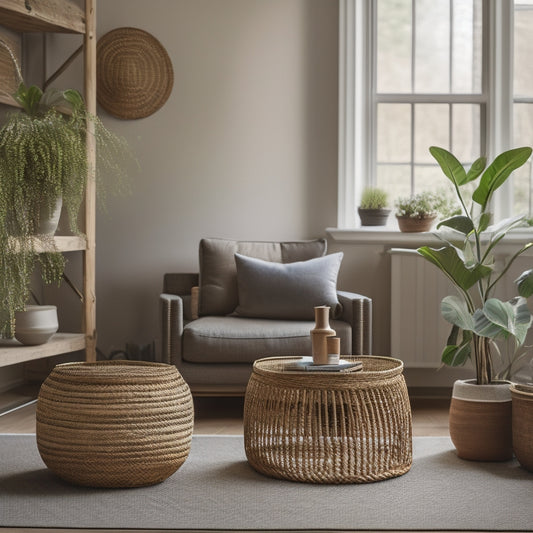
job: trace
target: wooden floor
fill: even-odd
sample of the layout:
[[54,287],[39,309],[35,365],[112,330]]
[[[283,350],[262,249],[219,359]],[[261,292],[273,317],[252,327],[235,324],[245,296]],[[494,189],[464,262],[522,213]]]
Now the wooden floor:
[[[194,434],[215,434],[219,435],[242,434],[243,430],[242,416],[243,410],[243,398],[228,397],[216,398],[200,397],[194,399],[195,409],[195,415]],[[449,400],[435,399],[420,399],[416,398],[411,400],[413,419],[413,435],[418,436],[448,436],[448,416]],[[0,433],[35,433],[35,402],[0,416]],[[7,411],[17,405],[32,401],[35,395],[33,390],[24,390],[0,395],[0,412]]]

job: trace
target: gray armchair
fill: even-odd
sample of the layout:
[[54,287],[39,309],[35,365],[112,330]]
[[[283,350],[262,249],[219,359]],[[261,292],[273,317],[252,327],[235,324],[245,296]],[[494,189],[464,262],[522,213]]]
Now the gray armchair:
[[[162,341],[162,362],[175,364],[195,395],[240,395],[244,393],[255,360],[264,357],[290,355],[311,355],[310,331],[314,326],[314,319],[306,312],[313,313],[312,297],[313,290],[300,292],[296,298],[289,298],[297,307],[291,310],[284,307],[283,318],[278,318],[271,304],[276,297],[277,287],[287,298],[287,288],[282,286],[290,277],[286,269],[300,269],[312,264],[327,276],[327,265],[335,259],[326,255],[326,240],[286,242],[248,242],[217,239],[202,239],[200,243],[200,273],[165,273],[163,292],[160,296],[160,310]],[[365,296],[338,290],[334,288],[337,314],[329,323],[341,339],[341,355],[369,354],[371,350],[371,300]],[[254,283],[254,276],[245,278],[249,273],[237,270],[236,260],[241,254],[247,258],[256,258],[260,268],[268,267],[264,277],[271,285],[262,286],[264,299],[253,294],[259,304],[246,309],[242,302],[251,294],[242,292],[247,284]],[[276,269],[280,269],[285,281],[276,279]],[[299,280],[313,277],[305,271]],[[260,306],[264,303],[265,312],[263,317]],[[304,315],[298,308],[305,304]],[[329,303],[319,300],[314,305]]]

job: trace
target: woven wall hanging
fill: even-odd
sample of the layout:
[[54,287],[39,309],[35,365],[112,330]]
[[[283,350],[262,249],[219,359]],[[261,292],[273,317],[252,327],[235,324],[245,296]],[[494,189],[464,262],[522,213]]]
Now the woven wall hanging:
[[167,100],[172,90],[174,78],[172,64],[167,52],[158,40],[147,32],[136,28],[125,27],[112,30],[99,39],[97,46],[97,102],[110,114],[123,119],[136,119],[149,116],[161,108]]

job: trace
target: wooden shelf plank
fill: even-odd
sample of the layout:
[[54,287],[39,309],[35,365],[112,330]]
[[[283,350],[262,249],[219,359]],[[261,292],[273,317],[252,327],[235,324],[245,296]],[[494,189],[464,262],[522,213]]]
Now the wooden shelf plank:
[[56,355],[85,349],[85,335],[82,333],[56,333],[47,343],[35,346],[24,346],[15,340],[0,340],[0,367],[7,366],[20,363],[49,357]]
[[[78,251],[82,251],[86,249],[86,239],[82,236],[54,236],[53,242],[46,239],[34,238],[33,241],[33,249],[36,253],[40,253],[50,251],[67,252]],[[15,240],[15,246],[17,243]]]
[[82,251],[86,249],[86,241],[85,237],[81,236],[55,236],[54,239],[57,250],[63,252],[78,251]]
[[18,32],[45,32],[76,33],[81,34],[85,33],[85,23],[83,10],[70,0],[0,0],[0,20],[2,25]]

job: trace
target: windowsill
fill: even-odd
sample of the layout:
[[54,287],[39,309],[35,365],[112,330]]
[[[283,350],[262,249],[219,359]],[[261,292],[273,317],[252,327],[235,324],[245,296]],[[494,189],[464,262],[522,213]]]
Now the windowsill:
[[[383,245],[415,247],[426,245],[437,245],[441,242],[434,232],[404,233],[391,226],[365,226],[367,227],[345,228],[326,228],[327,235],[334,241],[340,243],[363,244],[378,244]],[[533,227],[514,229],[503,240],[502,244],[507,244],[515,246],[523,245],[533,241]]]

